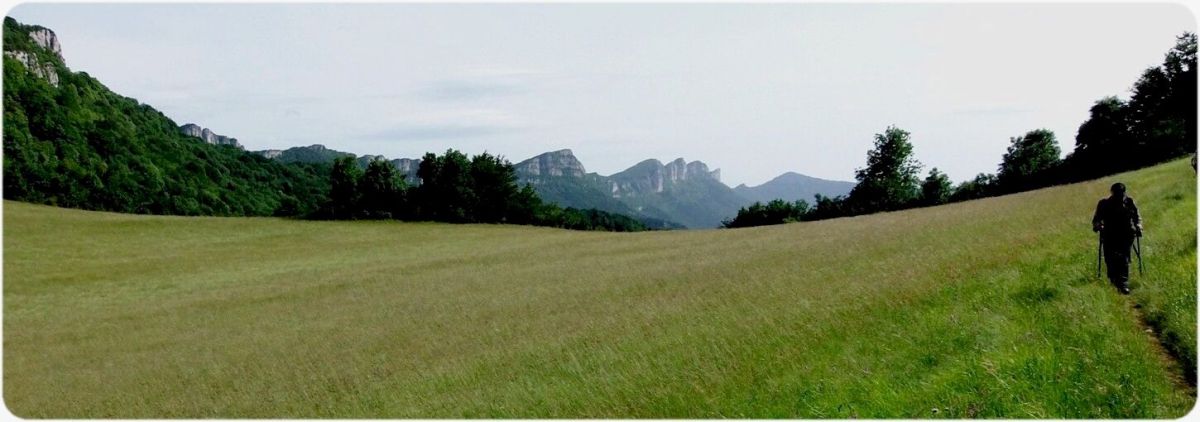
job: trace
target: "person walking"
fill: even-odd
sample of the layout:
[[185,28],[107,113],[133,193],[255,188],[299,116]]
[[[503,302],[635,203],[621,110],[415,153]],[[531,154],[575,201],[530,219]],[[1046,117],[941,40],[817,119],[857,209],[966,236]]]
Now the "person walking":
[[1099,232],[1109,281],[1123,294],[1130,294],[1130,289],[1128,284],[1131,259],[1131,251],[1135,238],[1142,236],[1142,222],[1139,211],[1132,198],[1126,194],[1126,186],[1122,183],[1114,183],[1110,189],[1111,196],[1102,199],[1098,202],[1092,222],[1094,232]]

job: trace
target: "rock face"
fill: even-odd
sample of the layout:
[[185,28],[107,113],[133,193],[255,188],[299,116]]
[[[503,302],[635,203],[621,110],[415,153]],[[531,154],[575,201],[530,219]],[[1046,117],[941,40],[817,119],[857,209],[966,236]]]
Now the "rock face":
[[422,159],[417,159],[401,158],[390,161],[393,165],[400,173],[405,175],[405,180],[410,185],[419,185],[420,179],[416,176]]
[[664,164],[655,159],[645,160],[622,172],[610,176],[611,192],[614,198],[633,196],[651,193],[661,193],[671,186],[689,180],[707,180],[720,181],[720,169],[711,171],[705,163],[699,161],[687,162],[681,157],[671,162]]
[[[15,59],[37,76],[47,80],[53,86],[58,87],[60,82],[57,65],[53,62],[48,62],[39,59],[37,53],[25,51],[11,51],[5,50],[4,55]],[[56,58],[58,63],[62,63],[61,47],[54,32],[48,29],[34,26],[29,35],[35,45],[49,52]]]
[[585,175],[586,171],[581,162],[575,157],[570,149],[564,149],[556,151],[544,153],[516,164],[515,170],[519,178],[532,178],[548,176],[557,177],[565,176],[579,178]]
[[61,51],[61,47],[55,33],[47,28],[38,28],[30,32],[30,36],[37,45],[51,52],[61,60],[62,58]]
[[365,169],[369,163],[376,160],[380,160],[387,161],[387,158],[381,155],[363,155],[356,158],[359,167]]
[[210,144],[221,145],[230,145],[238,148],[242,148],[237,139],[216,134],[209,129],[201,127],[195,124],[189,123],[184,125],[180,126],[180,132],[186,135],[199,138]]

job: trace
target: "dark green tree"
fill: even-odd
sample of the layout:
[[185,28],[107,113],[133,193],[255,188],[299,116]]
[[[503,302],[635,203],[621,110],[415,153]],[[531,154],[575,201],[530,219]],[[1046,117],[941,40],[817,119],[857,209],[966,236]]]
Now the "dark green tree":
[[470,163],[469,174],[474,202],[471,206],[474,221],[483,222],[508,222],[511,211],[517,208],[518,193],[520,189],[517,184],[517,179],[514,166],[501,157],[485,153],[473,156]]
[[867,166],[856,171],[856,179],[858,183],[849,194],[849,204],[853,213],[870,213],[900,209],[912,203],[918,196],[920,163],[913,158],[913,147],[909,139],[910,133],[891,125],[883,134],[875,134],[874,148],[868,152]]
[[[1001,189],[1007,192],[1013,192],[1038,187],[1038,176],[1045,176],[1060,164],[1060,150],[1053,132],[1046,129],[1038,129],[1028,132],[1022,136],[1011,138],[1009,147],[1004,155],[998,171],[997,179]],[[1043,183],[1050,180],[1043,178]]]
[[406,191],[404,176],[399,174],[391,163],[381,159],[373,159],[367,166],[357,186],[361,196],[360,200],[363,215],[367,218],[388,218],[399,217],[404,209],[404,195]]
[[1194,152],[1196,147],[1196,119],[1197,113],[1196,80],[1196,35],[1189,32],[1177,37],[1176,44],[1167,54],[1162,65],[1146,69],[1133,86],[1130,101],[1124,102],[1112,97],[1102,99],[1092,108],[1090,118],[1080,126],[1074,151],[1068,156],[1062,180],[1080,180],[1140,167]]
[[953,191],[953,187],[947,175],[941,172],[936,168],[932,168],[928,177],[922,182],[921,189],[920,203],[927,206],[943,204],[948,201]]
[[1094,177],[1116,171],[1122,170],[1122,153],[1132,138],[1131,126],[1126,103],[1116,97],[1110,96],[1097,101],[1090,110],[1090,117],[1079,127],[1074,151],[1068,156],[1067,161],[1072,171],[1081,179]]
[[440,156],[428,152],[423,158],[418,171],[418,176],[422,182],[416,190],[420,203],[420,211],[422,218],[438,221],[463,223],[472,221],[471,209],[475,202],[470,175],[470,162],[465,154],[451,148]]
[[1175,148],[1169,150],[1168,155],[1175,156],[1196,152],[1197,104],[1197,37],[1195,33],[1186,32],[1177,38],[1175,47],[1168,53],[1163,66],[1172,83],[1171,96],[1167,103],[1172,119],[1181,122],[1183,141],[1174,144]]
[[809,211],[809,206],[806,201],[800,200],[794,202],[788,202],[781,199],[775,199],[765,204],[758,202],[739,210],[735,218],[723,222],[723,228],[733,228],[780,224],[801,221]]
[[962,183],[955,188],[950,198],[950,202],[955,202],[981,198],[997,194],[997,180],[996,175],[980,173],[973,179]]
[[330,176],[330,203],[329,208],[333,218],[342,219],[358,218],[361,214],[361,195],[359,191],[359,182],[362,177],[362,171],[352,156],[335,159]]

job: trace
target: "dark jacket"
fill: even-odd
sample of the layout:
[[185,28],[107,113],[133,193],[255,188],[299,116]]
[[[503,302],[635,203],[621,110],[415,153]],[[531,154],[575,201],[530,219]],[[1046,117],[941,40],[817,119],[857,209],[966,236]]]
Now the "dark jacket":
[[1102,230],[1107,235],[1130,235],[1141,232],[1142,222],[1139,211],[1132,198],[1128,197],[1121,199],[1106,197],[1098,202],[1093,219],[1093,229],[1098,231]]

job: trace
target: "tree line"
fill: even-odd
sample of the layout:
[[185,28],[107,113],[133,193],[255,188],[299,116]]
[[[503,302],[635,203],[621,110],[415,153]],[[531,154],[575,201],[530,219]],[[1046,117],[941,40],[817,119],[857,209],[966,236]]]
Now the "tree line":
[[868,153],[866,167],[856,170],[856,185],[848,195],[833,197],[817,195],[811,205],[807,201],[756,203],[739,210],[735,217],[724,222],[724,227],[731,228],[816,220],[935,205],[1012,193],[1065,183],[1081,181],[1155,164],[1196,152],[1197,83],[1196,72],[1197,37],[1189,32],[1177,37],[1176,44],[1166,55],[1163,64],[1146,69],[1132,87],[1132,94],[1128,102],[1112,96],[1099,99],[1091,109],[1089,118],[1080,126],[1073,151],[1063,158],[1054,133],[1043,128],[1012,138],[995,174],[983,173],[955,186],[944,173],[933,167],[924,178],[919,177],[922,165],[915,158],[909,132],[893,126],[876,135],[873,147]]
[[454,223],[499,223],[546,226],[580,230],[641,231],[649,229],[642,222],[628,216],[592,209],[563,208],[555,204],[542,201],[530,185],[518,186],[514,165],[502,157],[486,153],[470,156],[451,148],[441,155],[427,153],[422,159],[417,174],[420,183],[411,183],[387,161],[379,159],[369,162],[365,169],[361,169],[353,156],[335,159],[329,178],[329,200],[309,217],[321,219],[393,219],[411,221],[434,221]]

